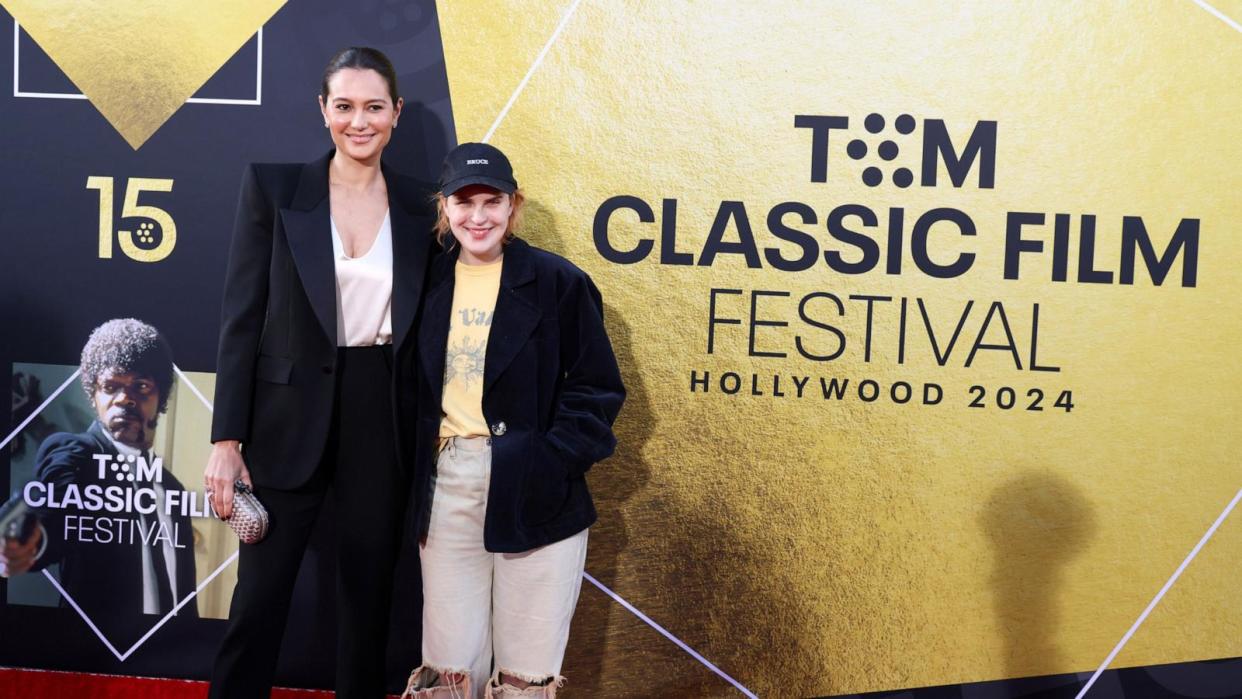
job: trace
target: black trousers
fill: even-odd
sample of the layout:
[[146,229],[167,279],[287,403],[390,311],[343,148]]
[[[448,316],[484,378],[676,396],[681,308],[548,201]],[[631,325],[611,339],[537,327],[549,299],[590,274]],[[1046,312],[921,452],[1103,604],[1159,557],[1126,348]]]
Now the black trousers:
[[309,482],[296,490],[258,489],[256,493],[271,515],[269,535],[257,544],[240,546],[238,578],[232,600],[228,628],[215,662],[209,698],[242,699],[269,697],[296,577],[311,532],[325,498],[333,498],[337,514],[337,610],[339,632],[337,640],[336,691],[341,699],[377,699],[384,696],[385,660],[394,569],[400,543],[409,483],[398,466],[390,395],[392,355],[390,346],[342,348],[338,349],[337,380],[331,432],[320,464]]

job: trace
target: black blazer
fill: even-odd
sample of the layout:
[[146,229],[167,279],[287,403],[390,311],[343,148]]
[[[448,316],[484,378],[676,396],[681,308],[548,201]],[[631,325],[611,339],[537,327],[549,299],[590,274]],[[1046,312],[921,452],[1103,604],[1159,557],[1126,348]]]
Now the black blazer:
[[[611,427],[626,396],[618,367],[603,321],[601,296],[587,274],[563,258],[515,239],[505,248],[500,287],[485,355],[482,409],[492,434],[492,464],[484,531],[484,548],[494,552],[521,552],[566,538],[593,524],[597,517],[584,475],[590,467],[613,453],[616,443]],[[419,396],[414,511],[420,540],[429,522],[441,409],[447,340],[454,288],[454,268],[460,248],[456,245],[451,252],[434,259],[418,333]]]
[[[127,648],[151,627],[159,617],[143,615],[143,581],[142,542],[129,540],[133,532],[126,533],[129,522],[140,520],[136,512],[84,512],[76,508],[63,509],[41,508],[39,517],[48,538],[48,546],[32,570],[38,570],[55,563],[60,563],[59,580],[63,588],[115,646]],[[80,493],[89,486],[134,488],[134,482],[112,480],[110,471],[100,479],[95,454],[117,455],[117,450],[97,421],[84,433],[54,433],[41,444],[36,457],[36,479],[55,486],[62,495],[69,484],[76,484]],[[194,534],[190,518],[175,508],[170,516],[175,529],[175,567],[179,599],[196,590]],[[79,513],[112,520],[110,528],[111,543],[100,543],[101,533],[97,530],[94,542],[84,543],[64,539],[64,516]],[[185,489],[166,467],[162,472],[161,483],[166,492]],[[197,618],[197,605],[190,601],[177,613],[180,618]],[[67,600],[61,599],[61,607],[69,607]]]
[[[240,439],[254,484],[281,489],[297,488],[308,480],[322,458],[334,400],[334,374],[337,354],[335,273],[330,228],[328,169],[332,153],[308,164],[253,164],[244,175],[224,291],[211,440]],[[385,169],[393,243],[392,331],[395,358],[393,387],[394,415],[399,429],[404,414],[412,421],[415,379],[409,368],[414,325],[431,248],[430,187],[416,180]]]

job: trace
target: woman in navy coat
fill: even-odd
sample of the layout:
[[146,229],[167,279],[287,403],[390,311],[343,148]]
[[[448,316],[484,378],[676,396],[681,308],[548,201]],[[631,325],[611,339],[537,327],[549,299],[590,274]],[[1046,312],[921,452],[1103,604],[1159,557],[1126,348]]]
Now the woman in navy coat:
[[624,399],[624,388],[603,320],[601,295],[587,274],[565,259],[513,237],[524,203],[505,154],[487,144],[463,144],[447,155],[440,183],[438,234],[448,251],[432,262],[418,334],[419,406],[413,504],[424,577],[423,665],[412,673],[407,696],[554,696],[585,559],[587,529],[597,518],[585,477],[593,464],[611,455],[617,443],[611,428]]

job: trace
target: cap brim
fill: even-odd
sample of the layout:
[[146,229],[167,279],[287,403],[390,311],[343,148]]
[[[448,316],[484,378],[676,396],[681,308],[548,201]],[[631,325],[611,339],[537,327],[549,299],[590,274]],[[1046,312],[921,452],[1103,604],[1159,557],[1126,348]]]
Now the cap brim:
[[496,189],[505,193],[512,193],[516,188],[515,183],[500,179],[477,175],[472,175],[456,179],[446,184],[441,187],[441,194],[446,197],[467,186],[474,185],[484,185]]

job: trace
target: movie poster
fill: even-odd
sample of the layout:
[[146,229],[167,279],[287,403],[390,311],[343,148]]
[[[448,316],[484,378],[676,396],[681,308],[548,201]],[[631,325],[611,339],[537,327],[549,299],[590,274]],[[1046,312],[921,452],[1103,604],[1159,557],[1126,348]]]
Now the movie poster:
[[88,337],[80,366],[14,364],[13,380],[15,417],[27,424],[9,446],[9,482],[14,494],[6,504],[8,524],[34,556],[21,576],[9,571],[7,604],[73,609],[104,646],[124,658],[164,625],[181,626],[184,619],[225,619],[236,575],[237,537],[213,514],[202,490],[202,468],[209,451],[211,374],[192,376],[175,370],[169,345],[156,328],[139,320],[126,318],[105,321]]

